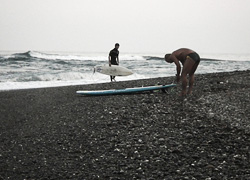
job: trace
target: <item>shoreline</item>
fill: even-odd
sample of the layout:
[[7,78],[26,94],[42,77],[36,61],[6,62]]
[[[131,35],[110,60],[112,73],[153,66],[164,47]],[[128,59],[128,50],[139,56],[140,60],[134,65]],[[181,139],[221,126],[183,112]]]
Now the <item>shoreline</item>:
[[106,83],[18,90],[0,91],[0,141],[1,145],[0,160],[0,178],[5,179],[131,179],[204,179],[208,178],[215,179],[245,179],[250,178],[250,119],[250,70],[229,72],[202,74],[197,74],[192,97],[179,98],[180,86],[171,89],[166,93],[159,92],[108,96],[83,96],[75,94],[77,90],[92,90],[113,89],[160,84],[169,84],[173,82],[175,77],[166,77]]
[[[16,91],[23,90],[32,90],[39,89],[56,88],[73,87],[84,86],[82,87],[96,85],[100,85],[112,83],[121,83],[133,81],[142,81],[144,82],[152,80],[152,81],[166,79],[172,82],[167,82],[171,84],[172,83],[175,81],[175,76],[160,76],[162,77],[147,78],[137,79],[125,80],[119,81],[119,80],[115,82],[109,82],[93,83],[81,84],[63,85],[50,86],[40,87],[21,88],[19,89],[6,89],[0,90],[0,92]],[[220,72],[216,72],[200,74],[195,74],[195,76],[207,75],[212,74],[219,74],[228,73],[241,72],[250,71],[250,70],[244,70],[240,71],[236,71]]]

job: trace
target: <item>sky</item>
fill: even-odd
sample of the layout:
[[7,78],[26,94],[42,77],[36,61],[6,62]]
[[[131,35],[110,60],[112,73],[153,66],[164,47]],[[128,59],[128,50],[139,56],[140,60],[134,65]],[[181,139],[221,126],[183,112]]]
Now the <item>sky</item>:
[[184,47],[192,49],[197,52],[208,53],[250,53],[250,0],[0,0],[0,51],[32,51],[61,52],[109,52],[117,41],[120,45],[120,52],[141,53],[169,53],[179,48]]

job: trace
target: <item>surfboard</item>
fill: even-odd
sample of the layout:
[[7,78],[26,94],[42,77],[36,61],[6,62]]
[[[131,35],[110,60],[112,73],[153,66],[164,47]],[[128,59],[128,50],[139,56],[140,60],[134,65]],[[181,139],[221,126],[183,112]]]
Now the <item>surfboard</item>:
[[107,66],[109,65],[106,65],[102,66],[95,66],[94,71],[94,72],[98,72],[106,75],[117,76],[127,76],[132,74],[134,73],[130,70],[126,68],[121,66],[115,65]]
[[168,88],[176,86],[176,84],[170,84],[168,85],[161,85],[153,86],[137,87],[131,88],[119,89],[101,90],[96,90],[86,91],[82,90],[76,91],[77,94],[84,95],[92,96],[105,95],[114,95],[123,94],[134,93],[148,91],[160,90],[160,89],[164,90]]

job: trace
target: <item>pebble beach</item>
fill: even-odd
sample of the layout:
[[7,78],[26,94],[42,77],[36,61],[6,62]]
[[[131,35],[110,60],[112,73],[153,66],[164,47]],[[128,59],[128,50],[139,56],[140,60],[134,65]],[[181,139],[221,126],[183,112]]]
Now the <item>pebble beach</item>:
[[[171,88],[165,93],[160,91],[134,94],[129,94],[110,96],[83,96],[75,94],[77,90],[92,90],[115,89],[161,84],[171,84],[175,77],[168,77],[97,84],[44,88],[4,91],[0,91],[0,179],[149,179],[202,179],[206,180],[219,179],[250,179],[250,70],[242,71],[202,74],[197,74],[193,94],[186,97],[179,97],[181,85]],[[119,77],[115,78],[119,81]]]

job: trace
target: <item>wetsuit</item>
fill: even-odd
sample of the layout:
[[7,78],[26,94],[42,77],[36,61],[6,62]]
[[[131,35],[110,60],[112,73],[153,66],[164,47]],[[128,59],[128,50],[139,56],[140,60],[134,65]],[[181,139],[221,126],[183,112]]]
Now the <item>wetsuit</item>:
[[114,65],[118,65],[117,59],[119,55],[119,53],[118,49],[115,48],[111,50],[109,54],[109,55],[111,58],[111,64]]
[[[119,53],[118,49],[115,48],[111,50],[109,54],[109,55],[111,58],[111,65],[118,65],[117,58],[118,60]],[[111,81],[115,80],[115,76],[110,76]]]

